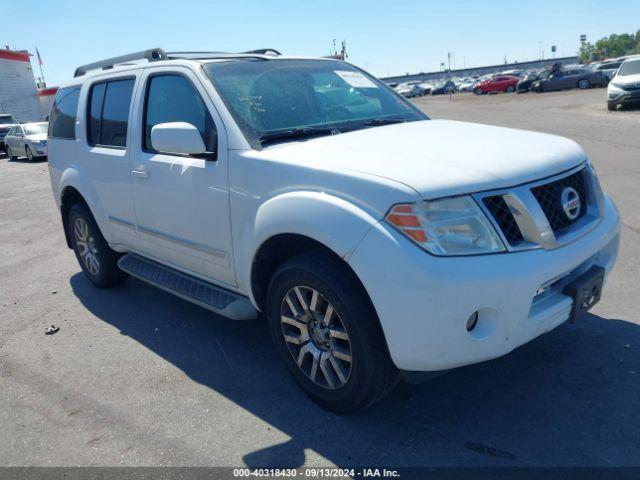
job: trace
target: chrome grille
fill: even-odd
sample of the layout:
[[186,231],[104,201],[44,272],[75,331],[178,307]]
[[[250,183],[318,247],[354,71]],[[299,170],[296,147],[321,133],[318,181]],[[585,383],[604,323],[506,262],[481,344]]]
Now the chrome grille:
[[[510,251],[526,250],[538,248],[553,249],[580,237],[593,228],[602,219],[603,198],[596,178],[590,166],[583,165],[552,178],[500,190],[475,194],[476,201],[482,206]],[[568,187],[574,188],[580,200],[580,209],[576,218],[570,219],[562,205],[562,192]]]
[[[556,181],[535,187],[531,189],[547,218],[552,229],[556,233],[576,222],[586,214],[587,208],[587,193],[584,175],[585,169]],[[569,219],[562,208],[561,197],[562,191],[567,187],[571,187],[576,190],[580,199],[581,205],[578,215],[575,219]]]
[[495,220],[509,244],[513,246],[519,245],[524,239],[515,219],[502,195],[486,196],[483,199],[484,204]]

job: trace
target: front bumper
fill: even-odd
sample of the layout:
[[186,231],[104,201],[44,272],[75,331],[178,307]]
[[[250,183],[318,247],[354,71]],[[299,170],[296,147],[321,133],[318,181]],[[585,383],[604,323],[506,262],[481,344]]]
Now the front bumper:
[[[348,261],[363,283],[378,314],[392,360],[400,370],[429,371],[444,370],[488,360],[505,354],[565,322],[571,311],[572,299],[562,293],[562,284],[591,266],[602,266],[609,273],[617,256],[619,240],[619,219],[617,209],[607,197],[602,221],[589,233],[569,244],[554,250],[541,249],[508,253],[461,257],[437,257],[428,254],[393,229],[381,223],[371,230]],[[467,319],[475,311],[480,312],[477,325],[470,333],[466,328]],[[563,280],[541,294],[536,295],[542,288],[559,279]]]
[[608,92],[607,99],[608,103],[612,105],[631,105],[640,104],[640,90],[634,90],[632,91],[618,91]]
[[29,146],[35,157],[46,157],[47,155],[47,144],[31,143],[30,142]]

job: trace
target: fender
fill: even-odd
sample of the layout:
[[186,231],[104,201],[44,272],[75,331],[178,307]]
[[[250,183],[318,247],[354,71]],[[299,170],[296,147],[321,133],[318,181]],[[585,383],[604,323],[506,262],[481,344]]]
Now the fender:
[[378,223],[378,219],[355,205],[341,198],[321,192],[302,191],[285,193],[269,199],[258,208],[254,217],[247,221],[242,230],[236,250],[238,258],[244,260],[236,262],[238,282],[241,290],[248,293],[255,306],[255,301],[251,289],[251,272],[252,260],[262,244],[271,237],[281,234],[299,234],[318,241],[346,260],[371,228]]
[[56,200],[60,205],[63,192],[68,187],[73,187],[82,195],[96,221],[101,232],[109,244],[112,237],[109,223],[93,186],[87,179],[90,178],[86,172],[82,172],[82,167],[74,162],[66,168],[61,175],[57,191],[59,196]]

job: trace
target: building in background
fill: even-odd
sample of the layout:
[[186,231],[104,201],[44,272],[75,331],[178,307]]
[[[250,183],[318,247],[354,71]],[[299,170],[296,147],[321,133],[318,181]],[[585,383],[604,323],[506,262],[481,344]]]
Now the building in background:
[[58,90],[58,87],[52,87],[46,88],[38,88],[38,95],[40,106],[41,115],[43,119],[47,118],[50,112],[53,101]]
[[4,49],[0,49],[0,113],[7,113],[12,115],[20,122],[36,121],[43,118],[40,102],[30,59],[30,54],[26,51],[19,51]]

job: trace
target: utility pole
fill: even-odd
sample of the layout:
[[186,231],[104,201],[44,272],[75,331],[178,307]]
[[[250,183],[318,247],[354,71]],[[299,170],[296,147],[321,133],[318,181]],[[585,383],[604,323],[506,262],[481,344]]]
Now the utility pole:
[[539,52],[538,59],[541,60],[542,58],[542,43],[541,41],[537,42],[539,43],[539,50],[538,54]]

